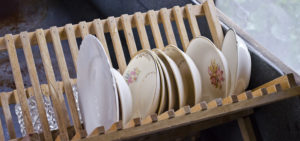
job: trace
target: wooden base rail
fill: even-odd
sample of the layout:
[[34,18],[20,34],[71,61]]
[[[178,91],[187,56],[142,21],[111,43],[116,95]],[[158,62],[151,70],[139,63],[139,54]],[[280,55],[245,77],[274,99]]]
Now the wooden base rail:
[[[83,137],[76,133],[73,127],[68,127],[68,134],[72,140],[84,139],[85,140],[113,140],[118,139],[151,138],[168,138],[168,131],[173,130],[171,132],[188,130],[190,133],[206,129],[210,127],[234,120],[238,120],[238,121],[243,137],[247,137],[251,139],[254,136],[251,128],[250,120],[247,116],[253,113],[253,108],[288,98],[295,96],[300,95],[300,86],[293,85],[295,81],[294,81],[292,73],[273,80],[260,87],[262,88],[251,91],[247,91],[238,95],[233,95],[222,99],[218,98],[207,103],[205,102],[201,102],[191,107],[188,105],[181,108],[175,111],[172,109],[165,112],[159,115],[155,114],[152,114],[143,119],[141,118],[137,118],[133,119],[123,126],[122,121],[117,122],[112,125],[110,129],[106,129],[102,126],[95,129],[90,135]],[[60,136],[57,131],[52,131],[52,136],[57,138],[55,140],[61,140]],[[24,138],[37,138],[37,135],[29,135]],[[191,132],[191,127],[198,130],[192,131]],[[38,139],[44,140],[43,135]],[[178,137],[184,133],[181,133],[174,137]],[[273,82],[279,82],[277,83],[271,83]],[[266,86],[268,87],[261,87]]]

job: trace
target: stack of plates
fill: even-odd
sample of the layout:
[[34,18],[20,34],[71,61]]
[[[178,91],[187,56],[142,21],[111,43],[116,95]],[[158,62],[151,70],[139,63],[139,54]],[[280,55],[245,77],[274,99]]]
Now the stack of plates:
[[222,50],[220,50],[208,39],[204,37],[199,37],[194,39],[190,42],[186,54],[177,47],[172,45],[167,46],[163,49],[141,50],[133,57],[122,75],[116,70],[111,68],[104,50],[101,44],[96,37],[89,35],[83,40],[78,57],[78,77],[79,102],[85,126],[88,133],[91,133],[93,129],[99,126],[104,126],[107,130],[115,122],[122,120],[124,125],[131,119],[138,117],[144,118],[149,115],[155,113],[160,114],[170,109],[176,110],[186,105],[192,106],[202,101],[208,102],[217,98],[223,98],[232,94],[237,94],[245,90],[249,82],[251,67],[251,61],[249,53],[243,41],[236,36],[234,30],[229,30],[224,39]]

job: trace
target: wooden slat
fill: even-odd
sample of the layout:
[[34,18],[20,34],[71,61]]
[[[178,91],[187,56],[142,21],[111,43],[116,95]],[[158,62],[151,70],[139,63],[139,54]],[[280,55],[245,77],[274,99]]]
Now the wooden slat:
[[140,42],[142,46],[143,49],[151,49],[149,41],[145,27],[145,18],[141,12],[136,12],[134,15],[134,20],[136,24],[138,32],[139,38],[140,38]]
[[288,75],[284,75],[275,79],[260,86],[252,90],[253,91],[263,88],[264,88],[277,84],[285,82],[288,82],[290,86],[290,87],[294,86],[296,82],[295,83],[294,75],[292,74],[286,74]]
[[24,91],[24,87],[23,80],[22,76],[18,59],[15,46],[14,43],[14,39],[12,35],[10,34],[6,34],[5,36],[5,40],[8,53],[11,66],[13,74],[14,80],[16,86],[18,97],[21,107],[23,115],[25,125],[27,134],[29,133],[33,133],[34,132],[32,123],[29,111],[29,109],[25,92]]
[[30,79],[32,85],[33,91],[37,105],[37,107],[41,124],[43,131],[45,140],[49,140],[47,141],[53,140],[51,134],[48,121],[47,118],[44,104],[43,99],[42,90],[41,92],[39,80],[35,64],[31,48],[30,41],[29,37],[27,32],[21,32],[20,35],[21,41],[23,45],[23,49],[28,70]]
[[106,40],[103,27],[102,21],[99,19],[95,19],[92,24],[93,26],[93,28],[92,28],[94,31],[97,37],[100,41],[103,46],[107,56],[108,56],[110,64],[111,64],[111,59],[110,54],[108,49]]
[[[44,33],[42,29],[37,29],[36,32],[36,36],[38,43],[43,64],[48,84],[48,88],[53,104],[53,106],[55,110],[56,118],[58,125],[61,139],[64,140],[68,140],[67,127],[70,123],[68,116],[64,114],[68,112],[67,111],[65,103],[64,98],[56,83],[55,76],[50,57]],[[66,27],[69,33],[67,33],[71,38],[68,39],[74,40],[72,39],[72,29],[71,25],[66,25]]]
[[[217,118],[222,117],[223,120],[241,111],[244,112],[256,107],[261,106],[285,99],[300,95],[300,87],[298,86],[287,90],[279,92],[276,94],[272,94],[258,97],[243,101],[218,107],[219,108],[214,108],[206,110],[207,111],[198,112],[166,120],[162,120],[155,123],[149,124],[143,126],[132,128],[126,129],[116,132],[110,134],[102,135],[84,139],[82,139],[87,141],[100,140],[105,140],[128,139],[132,139],[136,137],[140,137],[141,135],[145,136],[162,132],[163,131],[171,131],[177,128],[181,127],[187,129],[192,126],[187,126],[190,125],[201,124],[199,123],[205,124],[211,119],[213,123],[220,121],[219,125],[220,124],[225,123],[221,120],[214,120]],[[237,119],[237,117],[245,117],[240,115],[232,119]]]
[[242,136],[244,141],[256,141],[255,133],[254,132],[251,122],[250,117],[243,117],[238,119],[238,123]]
[[71,114],[73,123],[74,123],[74,127],[77,133],[81,135],[81,137],[84,137],[85,135],[82,128],[79,117],[78,112],[76,106],[75,99],[73,93],[71,84],[69,76],[69,74],[65,60],[64,54],[62,48],[61,41],[60,43],[60,38],[58,32],[57,27],[51,27],[50,30],[51,35],[55,52],[60,72],[62,78],[65,91],[70,109]]
[[[192,7],[192,11],[193,15],[197,16],[204,16],[204,13],[202,9],[201,10],[201,5],[193,5]],[[0,37],[0,52],[6,50],[5,41],[4,42],[4,37]],[[52,42],[51,37],[47,35],[51,34],[50,33],[50,29],[46,29],[44,30],[46,37],[46,41],[50,43]],[[105,24],[103,25],[103,29],[104,33],[108,33],[109,31],[108,26],[109,25]],[[15,45],[16,45],[17,49],[21,47],[21,44],[19,40],[17,40]],[[67,38],[66,34],[61,34],[61,40],[66,40]],[[82,37],[81,36],[80,32],[75,32],[76,38]],[[58,27],[58,31],[63,33],[64,29],[64,27]],[[35,33],[33,32],[29,32],[29,37],[31,38],[33,37]],[[36,40],[32,40],[31,45],[36,45],[37,43],[37,41]],[[105,23],[109,20],[106,19],[101,20],[102,23]],[[118,25],[118,30],[122,30],[123,29],[121,25]],[[19,34],[15,35],[14,34],[14,39],[19,38]],[[74,24],[74,29],[76,29],[78,28],[78,24]],[[96,33],[93,29],[90,31],[92,35]],[[120,19],[118,16],[116,19],[117,24],[120,20]],[[159,23],[162,23],[162,21],[160,17],[158,20]],[[86,24],[90,27],[92,24],[89,22]],[[134,24],[132,24],[132,27],[134,28],[137,26]],[[149,21],[148,23],[146,20],[145,25],[149,25]],[[166,10],[170,13],[171,10],[170,9]],[[131,20],[133,16],[129,16],[130,20]],[[172,18],[171,16],[171,20],[175,20]],[[186,18],[185,14],[184,17],[185,18]]]
[[172,26],[170,19],[170,11],[169,11],[165,8],[163,8],[159,11],[160,15],[162,21],[166,36],[168,43],[168,44],[172,44],[176,46],[177,46],[176,39],[173,31]]
[[213,0],[208,0],[203,3],[204,12],[207,20],[207,21],[211,34],[214,43],[221,51],[221,47],[223,42],[224,36],[221,25],[220,24],[219,20],[216,14],[216,9]]
[[160,30],[158,24],[158,17],[156,12],[152,10],[151,10],[147,12],[147,14],[151,28],[155,43],[157,49],[158,48],[164,48],[164,44],[162,39]]
[[[6,124],[10,138],[11,139],[17,138],[16,137],[13,121],[9,106],[8,101],[9,96],[8,93],[0,93],[1,102],[2,108],[4,115]],[[1,128],[0,130],[2,130]]]
[[77,59],[78,51],[78,47],[75,34],[74,29],[72,24],[66,24],[65,26],[65,30],[67,37],[69,45],[69,46],[71,53],[73,61],[75,68],[76,73],[77,71]]
[[79,23],[79,28],[82,39],[89,34],[89,27],[88,27],[86,22],[84,21],[83,21]]
[[3,128],[1,121],[0,122],[0,141],[5,141],[5,138]]
[[[190,4],[188,4],[185,6],[185,10],[186,16],[188,20],[190,27],[193,37],[194,38],[199,37],[201,35],[199,27],[197,21],[195,14],[192,11],[192,7],[194,7]],[[201,7],[200,9],[202,9]]]
[[108,20],[108,26],[110,33],[113,44],[114,49],[116,58],[117,58],[118,66],[120,70],[120,71],[122,75],[126,67],[126,61],[125,59],[123,50],[119,35],[117,27],[117,24],[114,17],[109,17]]
[[131,58],[134,56],[137,51],[137,49],[134,37],[132,30],[131,22],[127,14],[125,14],[120,17],[122,25],[124,32],[124,36],[125,34],[126,41],[128,48],[129,53]]
[[189,41],[187,33],[183,19],[181,8],[178,6],[174,6],[172,10],[173,10],[173,12],[177,28],[179,33],[182,46],[184,51],[186,51],[187,47],[188,47]]

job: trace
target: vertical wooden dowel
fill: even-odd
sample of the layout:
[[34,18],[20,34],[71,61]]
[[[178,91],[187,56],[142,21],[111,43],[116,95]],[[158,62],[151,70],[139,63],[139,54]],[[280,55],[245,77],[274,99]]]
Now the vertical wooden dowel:
[[5,38],[5,42],[7,49],[11,66],[13,74],[14,80],[16,87],[19,100],[21,107],[22,112],[27,134],[35,132],[34,131],[28,105],[27,100],[26,93],[25,95],[23,80],[22,76],[18,59],[16,51],[14,37],[10,34],[6,34],[4,38]]
[[[8,98],[9,94],[13,94],[11,93],[0,93],[1,103],[3,112],[5,119],[6,124],[10,138],[11,139],[17,138],[16,137],[13,121],[9,106],[8,102]],[[1,128],[0,130],[2,130]]]
[[33,90],[33,94],[34,94],[37,105],[38,112],[42,127],[45,140],[49,140],[47,141],[53,140],[52,137],[49,125],[46,114],[46,112],[44,104],[42,92],[40,88],[39,78],[38,77],[34,59],[33,56],[29,38],[27,32],[21,32],[20,34],[21,42],[23,46],[23,50],[25,55],[25,58],[29,74],[29,75]]
[[140,38],[140,42],[142,46],[143,49],[151,49],[149,41],[145,27],[145,18],[141,12],[136,12],[134,15],[134,20],[136,24],[138,32],[139,38]]
[[125,59],[123,50],[119,35],[117,27],[117,24],[114,17],[109,17],[107,20],[108,24],[107,22],[109,30],[113,44],[114,49],[116,58],[117,58],[118,66],[120,70],[121,74],[123,73],[127,65],[126,66],[126,61]]
[[147,14],[149,21],[152,32],[154,39],[156,47],[157,48],[164,48],[164,44],[162,39],[160,30],[158,24],[158,17],[156,13],[154,12],[156,11],[151,10],[147,12]]
[[93,24],[93,27],[97,37],[99,39],[103,46],[110,63],[111,65],[111,59],[110,54],[108,49],[106,40],[104,32],[103,27],[102,21],[99,19],[95,19],[92,24]]
[[201,35],[200,30],[198,25],[197,20],[195,16],[192,11],[192,6],[191,4],[187,4],[185,7],[185,11],[190,27],[193,37],[194,38],[199,37]]
[[2,124],[0,121],[0,141],[5,141],[5,138]]
[[224,37],[223,31],[218,18],[216,13],[216,9],[213,0],[206,0],[203,4],[203,5],[205,16],[207,20],[209,27],[211,35],[213,39],[214,44],[221,50],[222,45]]
[[82,39],[85,39],[83,38],[89,34],[89,29],[86,22],[84,21],[83,21],[78,24],[80,32]]
[[72,87],[70,80],[69,74],[65,60],[64,54],[62,48],[61,42],[57,28],[58,27],[51,27],[50,30],[50,32],[54,48],[54,49],[60,72],[62,78],[65,91],[70,109],[71,114],[75,129],[77,134],[80,134],[81,137],[85,137],[85,134],[83,129],[81,125],[77,109],[74,96],[73,94]]
[[124,32],[125,37],[131,59],[134,56],[137,51],[137,49],[134,37],[132,30],[131,22],[127,14],[125,14],[120,17],[122,25]]
[[246,117],[242,118],[239,118],[238,120],[238,124],[240,128],[241,133],[244,141],[256,141],[255,133],[254,132],[251,122],[250,117]]
[[73,61],[73,62],[75,68],[76,73],[77,71],[77,59],[78,51],[78,47],[75,34],[74,29],[72,24],[66,24],[64,28],[65,28],[65,30],[67,37],[69,45],[69,46],[71,53]]
[[176,24],[180,37],[182,46],[184,51],[186,51],[187,47],[188,47],[189,41],[187,33],[183,19],[182,12],[181,8],[178,6],[176,6],[172,8],[175,19]]
[[170,17],[170,12],[165,8],[163,8],[159,11],[160,15],[162,21],[166,36],[168,43],[169,44],[171,44],[177,46],[176,39],[173,31]]

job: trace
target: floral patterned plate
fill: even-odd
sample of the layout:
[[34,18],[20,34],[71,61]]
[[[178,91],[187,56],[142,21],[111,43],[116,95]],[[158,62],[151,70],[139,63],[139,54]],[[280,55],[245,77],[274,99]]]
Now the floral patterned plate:
[[140,117],[144,118],[148,115],[156,112],[159,105],[160,87],[160,76],[157,63],[154,57],[153,56],[153,52],[149,50],[141,50],[132,58],[124,72],[123,76],[130,88],[133,100],[133,118]]
[[182,51],[177,47],[172,45],[168,45],[168,46],[164,48],[164,52],[175,62],[180,71],[180,73],[182,77],[183,86],[184,86],[183,106],[188,105],[192,106],[200,102],[201,94],[202,93],[201,78],[198,70],[191,58]]
[[195,63],[200,73],[202,80],[202,85],[203,91],[201,101],[205,101],[208,102],[216,98],[222,98],[227,96],[229,92],[230,86],[230,74],[228,65],[226,59],[220,50],[208,39],[204,37],[199,37],[192,40],[189,45],[186,52],[192,59]]

